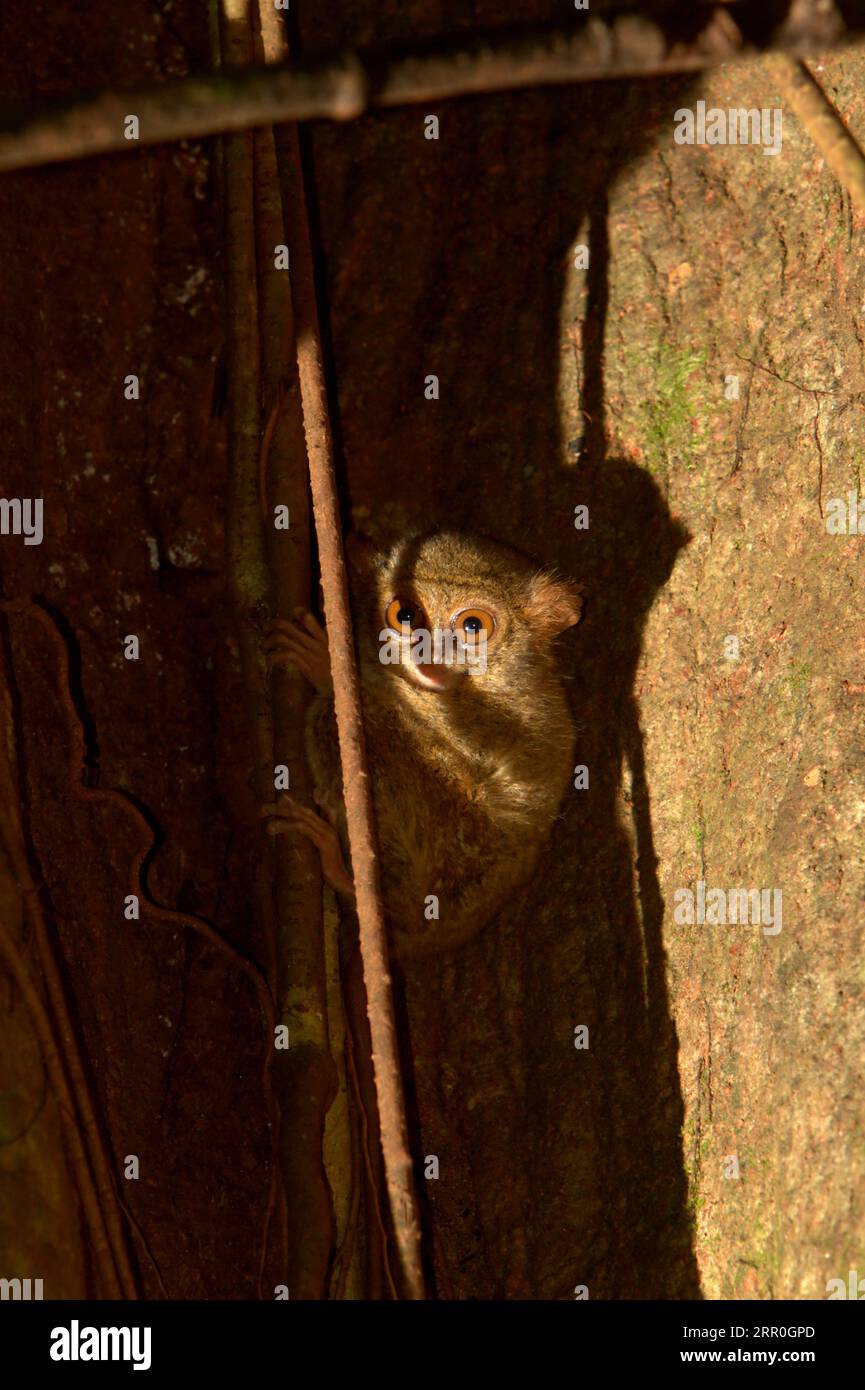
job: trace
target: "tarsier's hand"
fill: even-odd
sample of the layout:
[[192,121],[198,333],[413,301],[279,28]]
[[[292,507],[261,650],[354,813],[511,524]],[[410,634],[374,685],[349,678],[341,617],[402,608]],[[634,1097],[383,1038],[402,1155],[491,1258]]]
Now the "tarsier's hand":
[[293,620],[274,619],[261,645],[271,666],[294,665],[314,686],[321,694],[332,694],[333,688],[326,632],[312,614],[301,608],[296,608]]
[[[285,793],[281,793],[278,801],[261,806],[260,815],[268,821],[267,833],[274,835],[293,831],[302,834],[309,839],[319,852],[323,878],[334,891],[354,899],[354,885],[351,875],[344,862],[338,834],[330,819],[326,820],[308,808],[293,800]],[[316,801],[328,814],[323,799],[316,794]]]

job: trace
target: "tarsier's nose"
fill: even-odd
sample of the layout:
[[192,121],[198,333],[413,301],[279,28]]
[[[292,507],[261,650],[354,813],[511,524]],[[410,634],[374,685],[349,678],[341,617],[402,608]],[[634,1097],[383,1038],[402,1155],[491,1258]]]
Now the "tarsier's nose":
[[428,663],[414,662],[414,668],[422,683],[430,689],[445,690],[449,688],[458,677],[458,673],[453,664],[442,661],[441,663]]

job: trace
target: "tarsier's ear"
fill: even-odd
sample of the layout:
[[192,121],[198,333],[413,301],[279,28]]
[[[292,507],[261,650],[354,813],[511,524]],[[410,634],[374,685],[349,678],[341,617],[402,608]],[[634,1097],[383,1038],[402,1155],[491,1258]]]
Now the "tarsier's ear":
[[576,624],[581,616],[583,586],[572,581],[560,579],[551,574],[543,572],[534,576],[530,583],[529,598],[523,611],[535,631],[550,639]]
[[344,545],[349,568],[358,574],[366,573],[371,569],[376,552],[376,548],[371,540],[359,532],[353,531],[346,535]]

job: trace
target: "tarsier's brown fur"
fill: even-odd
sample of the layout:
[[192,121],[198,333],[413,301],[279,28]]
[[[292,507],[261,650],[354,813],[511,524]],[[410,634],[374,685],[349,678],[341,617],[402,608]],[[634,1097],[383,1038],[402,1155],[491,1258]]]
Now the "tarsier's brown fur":
[[[383,895],[393,949],[402,957],[455,948],[479,931],[531,875],[573,772],[574,727],[554,660],[553,638],[579,620],[579,587],[542,572],[518,551],[497,543],[457,533],[441,532],[407,539],[385,554],[373,554],[356,543],[348,550],[369,763],[381,856]],[[445,628],[456,611],[477,607],[495,615],[496,628],[488,643],[486,671],[472,674],[461,671],[445,691],[426,688],[417,682],[408,653],[398,665],[383,665],[379,656],[387,606],[395,599],[421,604],[429,626]],[[307,728],[308,755],[323,806],[342,806],[341,776],[331,696],[319,695],[311,708]],[[425,907],[431,894],[438,898],[438,920],[426,920]],[[340,811],[335,819],[345,848],[345,818]]]

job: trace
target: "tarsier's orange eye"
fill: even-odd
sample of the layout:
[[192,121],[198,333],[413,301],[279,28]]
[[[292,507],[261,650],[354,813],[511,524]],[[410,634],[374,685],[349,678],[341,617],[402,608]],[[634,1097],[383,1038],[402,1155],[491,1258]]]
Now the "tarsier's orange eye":
[[469,645],[477,643],[483,634],[488,641],[496,627],[495,618],[488,611],[478,608],[470,608],[462,611],[452,619],[452,625],[457,636]]
[[399,633],[407,635],[413,630],[423,626],[425,621],[424,613],[420,605],[411,601],[394,598],[388,606],[385,616],[385,623],[388,628]]

